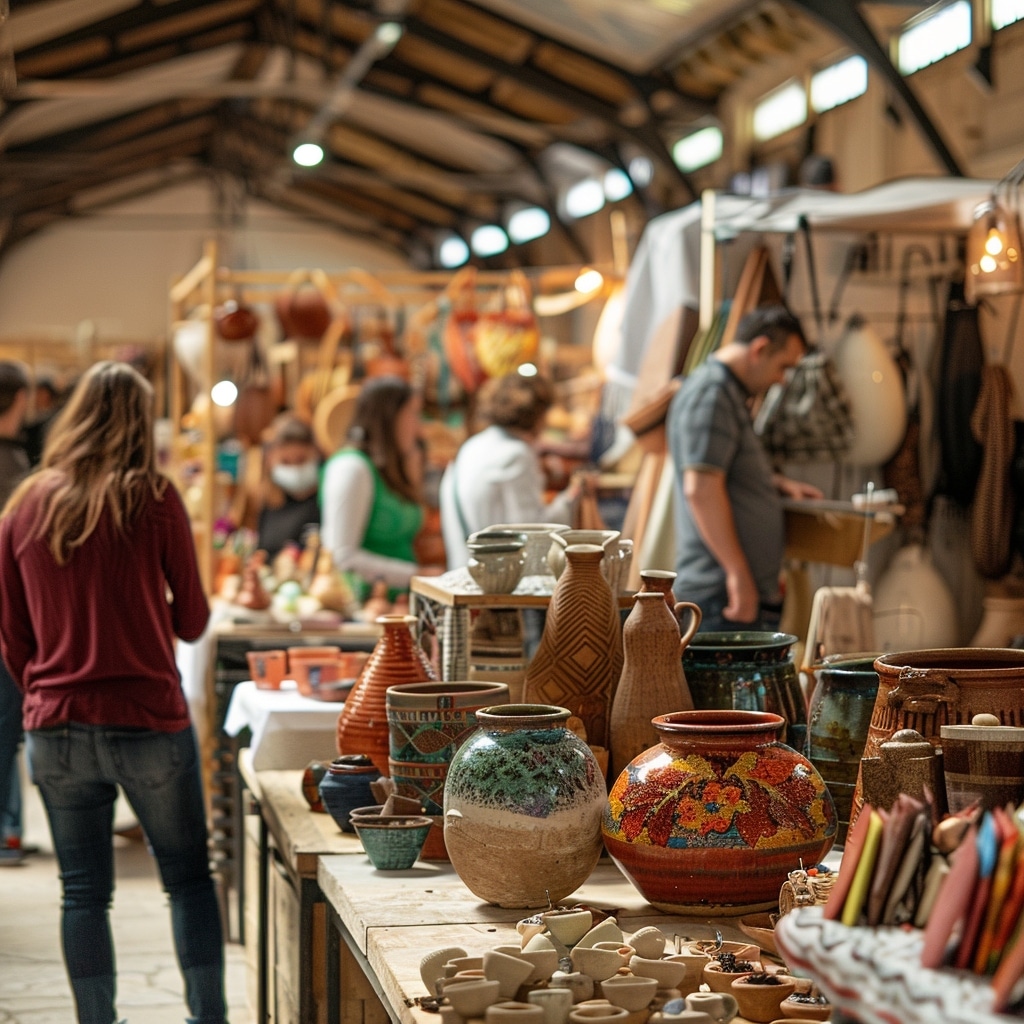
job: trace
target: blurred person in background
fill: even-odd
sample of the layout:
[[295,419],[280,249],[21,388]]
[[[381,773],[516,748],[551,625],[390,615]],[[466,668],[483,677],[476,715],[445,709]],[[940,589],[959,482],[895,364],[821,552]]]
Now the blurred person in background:
[[49,821],[63,889],[61,944],[80,1024],[110,1024],[117,1020],[115,960],[109,914],[114,886],[113,825],[119,786],[143,827],[169,899],[174,943],[184,981],[189,1024],[225,1024],[224,948],[219,907],[211,873],[199,754],[174,655],[174,637],[193,641],[203,632],[209,617],[188,516],[178,491],[156,468],[153,434],[154,400],[150,383],[127,364],[103,361],[86,371],[50,431],[40,468],[14,491],[0,520],[0,648],[11,675],[23,693],[28,763]]

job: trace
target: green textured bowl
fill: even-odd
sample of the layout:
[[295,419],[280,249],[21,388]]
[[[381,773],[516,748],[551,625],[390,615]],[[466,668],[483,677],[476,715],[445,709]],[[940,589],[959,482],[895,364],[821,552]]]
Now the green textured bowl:
[[377,815],[372,817],[354,818],[352,823],[372,864],[379,870],[404,870],[410,868],[418,858],[433,823],[432,819],[425,816]]

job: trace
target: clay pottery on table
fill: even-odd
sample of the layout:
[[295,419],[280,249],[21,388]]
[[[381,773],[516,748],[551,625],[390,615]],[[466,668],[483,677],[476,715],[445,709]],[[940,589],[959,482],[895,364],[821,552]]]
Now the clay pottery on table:
[[836,806],[838,822],[837,843],[844,843],[850,822],[853,796],[878,687],[878,675],[873,665],[877,654],[859,655],[837,655],[826,659],[814,669],[816,681],[809,705],[808,720],[808,756],[824,779]]
[[831,1020],[832,1006],[824,997],[794,992],[787,996],[780,1005],[780,1020],[811,1021],[827,1021]]
[[358,751],[369,754],[382,775],[389,775],[389,730],[386,706],[387,687],[408,683],[437,681],[437,676],[425,654],[413,637],[411,630],[416,621],[414,616],[387,615],[376,618],[383,631],[346,700],[338,719],[337,742],[339,753]]
[[785,975],[775,974],[768,975],[757,973],[738,978],[731,984],[731,992],[738,1004],[738,1015],[757,1024],[769,1024],[781,1016],[781,1004],[783,1000],[794,993],[796,989],[796,980]]
[[327,772],[330,763],[313,760],[303,770],[301,785],[302,793],[313,812],[320,813],[327,813],[320,796],[319,789],[320,784]]
[[524,572],[526,561],[526,533],[508,530],[489,530],[471,534],[466,543],[469,554],[467,569],[470,575],[484,593],[511,593],[516,587]]
[[635,976],[652,978],[656,980],[659,989],[673,989],[678,987],[687,974],[687,964],[662,958],[647,958],[635,955],[630,958],[629,965],[630,969]]
[[796,863],[817,864],[832,846],[836,830],[835,806],[822,778],[803,755],[777,741],[784,724],[780,716],[756,711],[689,711],[660,716],[653,721],[662,741],[635,758],[614,781],[603,818],[604,845],[619,867],[648,901],[668,912],[738,914],[776,908],[781,886]]
[[566,1024],[572,1005],[572,995],[570,990],[562,988],[549,988],[545,989],[535,989],[527,993],[527,1001],[541,1007],[544,1012],[544,1024]]
[[633,1013],[646,1009],[654,998],[659,986],[654,978],[623,974],[618,974],[600,983],[602,996],[610,1001],[613,1005],[621,1007]]
[[699,710],[734,710],[763,711],[781,716],[786,723],[781,740],[798,750],[805,750],[806,722],[805,700],[801,691],[792,650],[799,637],[788,633],[753,631],[697,633],[683,654],[683,666],[695,708]]
[[[1024,722],[1024,651],[1006,648],[945,648],[885,654],[874,661],[879,684],[863,754],[865,758],[879,756],[882,744],[900,730],[913,728],[936,747],[940,746],[942,725],[968,725],[975,714],[986,713],[995,715],[1003,725],[1015,725]],[[852,822],[863,804],[859,778],[853,799]]]
[[558,579],[566,566],[565,549],[571,544],[592,544],[602,547],[606,554],[601,563],[602,573],[611,584],[612,567],[618,559],[618,542],[621,535],[620,531],[607,529],[568,529],[563,531],[558,531],[551,534],[551,543],[546,556],[550,571]]
[[528,667],[523,698],[529,703],[548,704],[567,708],[584,723],[588,744],[608,747],[608,723],[612,697],[622,671],[622,633],[617,603],[599,568],[604,551],[597,545],[571,545],[566,550],[567,566],[554,588],[539,646]]
[[702,979],[712,993],[723,994],[730,994],[731,999],[731,988],[733,981],[753,973],[753,967],[760,968],[759,964],[752,965],[752,970],[726,970],[716,961],[711,961],[703,967]]
[[245,563],[238,592],[235,597],[234,603],[254,611],[261,611],[270,607],[271,599],[260,578],[260,571],[266,563],[266,552],[259,550],[249,556]]
[[380,815],[375,817],[356,818],[352,823],[372,864],[379,870],[405,870],[411,867],[418,858],[433,821],[426,816]]
[[389,772],[399,794],[417,799],[424,813],[435,820],[422,854],[424,859],[447,859],[443,836],[443,813],[444,786],[449,764],[455,752],[477,727],[475,713],[479,708],[508,703],[508,688],[504,683],[479,681],[409,683],[389,687],[385,693],[386,712],[389,730]]
[[962,810],[976,801],[986,810],[1011,804],[1018,807],[1024,797],[1024,728],[999,725],[995,716],[975,715],[970,725],[944,725],[940,729],[948,806],[951,813]]
[[724,1024],[734,1018],[738,1012],[738,1005],[734,996],[728,991],[722,992],[713,989],[709,992],[697,992],[690,994],[685,997],[686,1004],[688,1009],[706,1013],[718,1024]]
[[639,571],[641,593],[657,592],[663,595],[668,606],[673,609],[676,600],[673,592],[673,585],[678,573],[670,570],[652,569],[643,569]]
[[551,573],[547,558],[553,532],[566,532],[571,528],[567,525],[556,523],[504,523],[488,526],[486,532],[504,530],[526,534],[526,560],[523,572],[523,577],[536,575],[550,577]]
[[627,1024],[631,1012],[625,1008],[614,1004],[609,999],[590,999],[582,1002],[575,1006],[568,1014],[568,1020],[573,1024]]
[[[634,597],[634,606],[623,626],[622,637],[624,657],[622,671],[612,703],[610,718],[611,777],[616,777],[632,759],[658,741],[658,735],[651,722],[657,716],[678,711],[693,710],[694,706],[682,667],[682,655],[701,623],[701,611],[695,603],[679,602],[672,612],[659,592],[639,592]],[[678,616],[682,611],[689,614],[689,623],[681,637]]]
[[565,727],[571,713],[565,708],[537,705],[506,705],[477,710],[478,729],[458,748],[449,767],[444,794],[444,839],[452,865],[468,888],[485,901],[508,907],[540,907],[555,903],[577,889],[594,869],[601,852],[600,818],[605,801],[605,784],[590,748]]
[[325,809],[344,832],[355,832],[350,816],[353,809],[369,804],[373,799],[370,783],[379,777],[380,771],[371,758],[363,754],[350,754],[337,757],[329,765],[319,785],[319,795]]
[[251,676],[258,689],[279,689],[282,681],[285,677],[287,666],[287,657],[284,650],[256,650],[245,653]]

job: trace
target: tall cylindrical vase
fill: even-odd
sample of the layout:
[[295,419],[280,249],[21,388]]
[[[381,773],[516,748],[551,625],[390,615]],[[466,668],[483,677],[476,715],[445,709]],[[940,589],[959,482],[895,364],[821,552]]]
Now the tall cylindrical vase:
[[509,691],[506,683],[483,681],[453,681],[405,684],[389,687],[386,693],[386,705],[390,739],[390,773],[398,794],[418,799],[425,814],[436,820],[422,851],[423,859],[447,859],[443,838],[442,814],[444,786],[449,764],[458,748],[477,728],[475,713],[479,708],[509,703]]
[[678,618],[669,609],[661,592],[638,592],[634,598],[634,606],[623,627],[624,664],[612,704],[610,726],[611,778],[615,779],[632,759],[657,742],[659,738],[652,721],[656,716],[694,709],[694,705],[682,667],[682,655],[701,623],[701,611],[695,603],[681,602],[675,606],[676,613],[688,612],[689,624],[681,636]]
[[524,698],[528,703],[547,704],[567,708],[584,723],[588,744],[604,747],[608,746],[608,723],[612,696],[622,670],[622,637],[617,603],[599,567],[605,550],[595,545],[570,545],[566,550],[567,565],[554,589],[540,643],[527,670]]
[[383,632],[351,691],[339,715],[337,730],[337,746],[340,754],[365,753],[371,758],[382,775],[389,776],[389,729],[386,706],[387,687],[400,684],[435,681],[437,677],[424,652],[415,641],[410,628],[416,621],[414,616],[387,615],[378,617],[376,622],[382,626]]
[[449,766],[444,795],[444,838],[453,867],[470,890],[485,901],[507,907],[547,907],[573,892],[589,877],[601,854],[601,817],[606,799],[605,780],[589,747],[565,726],[571,715],[566,708],[538,705],[507,705],[477,710],[478,730],[460,747]]

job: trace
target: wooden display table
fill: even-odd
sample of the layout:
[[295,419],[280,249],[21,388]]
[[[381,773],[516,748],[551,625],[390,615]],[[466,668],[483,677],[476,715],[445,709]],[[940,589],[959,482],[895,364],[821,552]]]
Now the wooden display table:
[[239,758],[239,767],[251,800],[245,820],[245,849],[242,885],[250,1003],[255,1010],[256,1020],[308,1024],[326,1021],[325,911],[317,877],[319,856],[329,854],[344,860],[355,854],[365,859],[361,843],[354,834],[342,833],[329,814],[313,813],[301,793],[301,770],[254,771],[250,751],[245,747]]
[[[421,1010],[415,1000],[428,995],[418,972],[424,954],[446,946],[460,946],[475,956],[503,943],[520,942],[515,923],[535,911],[500,908],[483,903],[466,888],[449,863],[419,862],[405,872],[377,872],[365,858],[321,856],[317,880],[328,905],[327,965],[338,965],[338,975],[328,978],[328,1024],[436,1024],[438,1015]],[[613,911],[624,931],[630,933],[650,924],[658,927],[670,938],[713,938],[718,930],[726,940],[750,941],[730,919],[709,920],[664,914],[648,904],[610,861],[601,861],[584,885],[565,902],[581,902]]]

